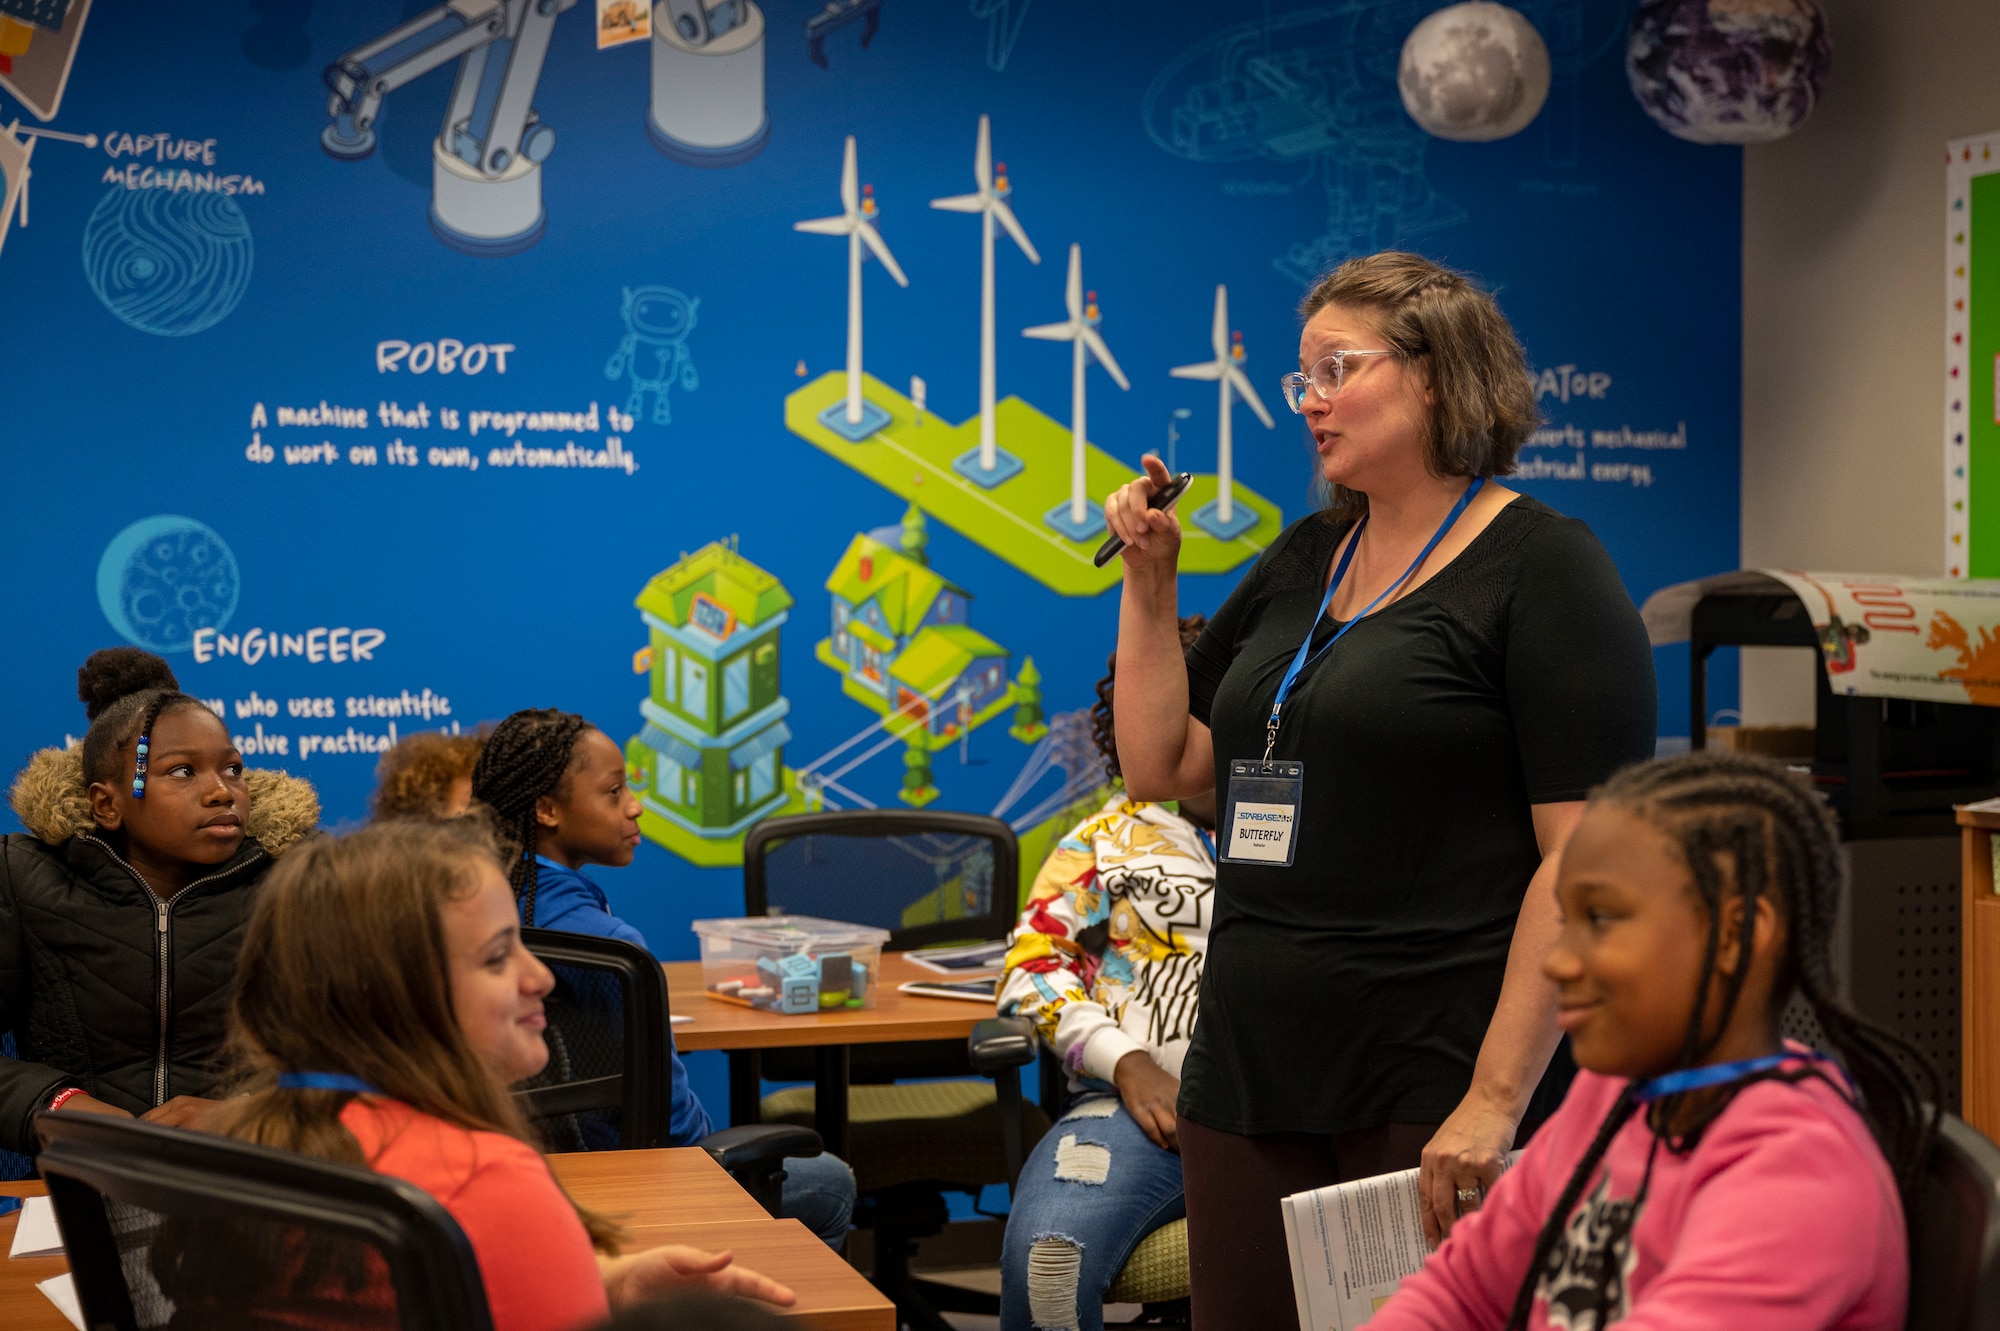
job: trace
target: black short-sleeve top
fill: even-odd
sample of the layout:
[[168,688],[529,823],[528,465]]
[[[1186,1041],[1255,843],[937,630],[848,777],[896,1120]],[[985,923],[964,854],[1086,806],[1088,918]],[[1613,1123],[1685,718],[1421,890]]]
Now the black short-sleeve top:
[[[1215,915],[1196,1029],[1184,1069],[1181,1111],[1200,1124],[1231,1132],[1345,1132],[1395,1122],[1441,1122],[1461,1101],[1498,996],[1514,924],[1540,856],[1530,806],[1580,799],[1621,766],[1653,755],[1657,700],[1649,638],[1609,556],[1586,525],[1525,496],[1512,500],[1449,566],[1356,626],[1301,676],[1286,704],[1274,756],[1304,762],[1304,789],[1291,867],[1219,863]],[[1187,652],[1191,714],[1213,731],[1218,797],[1226,796],[1229,760],[1263,756],[1266,721],[1281,677],[1315,620],[1334,551],[1351,524],[1314,514],[1282,532]]]

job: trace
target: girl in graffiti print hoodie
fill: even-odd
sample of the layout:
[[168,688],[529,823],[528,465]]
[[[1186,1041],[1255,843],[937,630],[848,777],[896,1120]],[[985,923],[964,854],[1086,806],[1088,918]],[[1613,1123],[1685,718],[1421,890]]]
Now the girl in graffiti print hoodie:
[[[1044,1327],[1099,1331],[1104,1294],[1137,1245],[1148,1235],[1186,1214],[1174,1109],[1179,1073],[1193,1028],[1214,890],[1213,794],[1174,807],[1132,801],[1121,792],[1063,839],[1040,870],[1006,958],[999,1008],[1032,1019],[1068,1070],[1072,1103],[1026,1162],[1010,1211],[1003,1256],[1002,1326],[1010,1331]],[[1118,774],[1111,713],[1113,676],[1104,678],[1092,715],[1094,738],[1111,776]],[[1194,616],[1181,622],[1184,643],[1199,633],[1204,621]]]
[[0,1148],[32,1154],[37,1148],[32,1118],[49,1107],[141,1116],[184,1126],[204,1122],[217,1079],[238,950],[256,888],[278,855],[316,827],[319,802],[308,784],[279,772],[246,771],[225,726],[203,702],[181,692],[164,660],[133,648],[97,652],[79,672],[79,691],[92,724],[81,746],[38,752],[12,785],[11,807],[29,833],[0,837],[0,1032],[12,1036],[12,1057],[0,1057]]

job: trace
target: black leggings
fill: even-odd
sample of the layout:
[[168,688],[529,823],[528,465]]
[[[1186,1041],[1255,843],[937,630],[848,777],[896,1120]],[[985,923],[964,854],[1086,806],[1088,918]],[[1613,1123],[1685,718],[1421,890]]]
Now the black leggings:
[[1422,1151],[1440,1125],[1395,1123],[1341,1134],[1278,1133],[1249,1136],[1215,1130],[1181,1117],[1178,1124],[1187,1209],[1194,1331],[1284,1331],[1299,1324],[1280,1201],[1292,1193],[1419,1166]]

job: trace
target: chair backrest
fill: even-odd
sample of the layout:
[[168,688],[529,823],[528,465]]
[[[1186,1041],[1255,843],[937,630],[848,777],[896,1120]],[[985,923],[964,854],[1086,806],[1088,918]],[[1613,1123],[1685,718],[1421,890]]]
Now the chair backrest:
[[41,1116],[39,1165],[53,1203],[86,1324],[95,1331],[147,1331],[203,1327],[302,1325],[325,1331],[387,1331],[404,1328],[492,1331],[485,1292],[471,1244],[443,1206],[412,1183],[368,1171],[207,1135],[99,1115],[66,1113]]
[[1914,1331],[1981,1331],[2000,1326],[2000,1148],[1954,1115],[1943,1114],[1937,1144],[1909,1216],[1911,1297],[1906,1325]]
[[1019,892],[1018,847],[1012,828],[995,817],[948,811],[857,809],[769,818],[749,828],[744,847],[745,909],[750,916],[778,913],[815,916],[890,930],[889,949],[1004,937],[1015,922]]
[[673,1088],[671,1062],[667,1055],[670,1024],[669,998],[662,966],[647,951],[623,940],[540,929],[522,929],[523,944],[556,974],[556,986],[545,1002],[550,1063],[517,1093],[550,1151],[648,1149],[667,1145]]

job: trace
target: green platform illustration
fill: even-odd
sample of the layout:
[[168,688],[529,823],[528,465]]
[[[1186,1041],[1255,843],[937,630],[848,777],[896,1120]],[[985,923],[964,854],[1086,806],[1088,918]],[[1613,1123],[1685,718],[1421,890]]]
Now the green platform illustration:
[[[871,376],[863,375],[865,398],[889,413],[889,423],[860,444],[847,441],[821,423],[818,414],[845,396],[846,374],[833,371],[806,384],[786,397],[787,428],[1062,596],[1095,596],[1119,584],[1122,572],[1116,559],[1100,570],[1091,561],[1101,537],[1075,542],[1049,528],[1044,515],[1069,498],[1072,431],[1014,395],[1002,399],[996,407],[996,434],[1003,448],[1026,464],[1023,472],[989,491],[954,472],[953,461],[978,446],[979,418],[955,425],[929,412],[919,416],[909,399]],[[1185,522],[1180,568],[1187,573],[1220,573],[1235,569],[1257,556],[1284,527],[1280,507],[1238,482],[1234,488],[1236,508],[1257,514],[1257,524],[1230,540],[1220,540]],[[1136,477],[1135,470],[1093,445],[1086,449],[1087,492],[1103,496]],[[1198,474],[1180,503],[1189,513],[1217,497],[1216,477]]]

